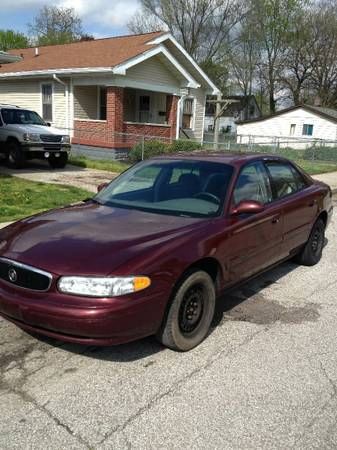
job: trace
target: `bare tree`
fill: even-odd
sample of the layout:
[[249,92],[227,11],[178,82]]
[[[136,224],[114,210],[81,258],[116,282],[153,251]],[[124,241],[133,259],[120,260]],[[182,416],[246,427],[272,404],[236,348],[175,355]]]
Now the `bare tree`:
[[28,25],[29,31],[36,43],[40,45],[59,44],[67,43],[79,40],[83,34],[81,20],[75,12],[73,8],[65,8],[53,6],[43,6],[31,24]]
[[256,83],[257,69],[259,54],[258,48],[259,44],[256,40],[254,31],[248,18],[246,18],[241,22],[241,27],[236,38],[231,47],[229,55],[230,55],[229,59],[231,80],[242,94],[246,96],[252,95]]
[[203,62],[211,60],[215,62],[223,57],[228,48],[228,44],[231,38],[231,33],[243,16],[245,8],[243,0],[141,0],[142,11],[135,16],[129,23],[129,29],[133,32],[143,32],[155,29],[166,29],[170,31],[189,53],[199,62]]
[[316,54],[312,51],[313,39],[314,40],[312,22],[313,24],[313,17],[310,10],[307,9],[299,14],[294,22],[293,27],[288,36],[286,54],[285,53],[284,65],[280,69],[280,80],[283,86],[289,91],[292,102],[296,105],[305,102],[305,92],[308,87],[316,61]]

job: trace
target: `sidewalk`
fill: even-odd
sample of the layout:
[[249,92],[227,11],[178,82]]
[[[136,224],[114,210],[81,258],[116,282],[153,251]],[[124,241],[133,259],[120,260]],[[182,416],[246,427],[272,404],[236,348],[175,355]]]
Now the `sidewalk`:
[[335,194],[337,191],[337,172],[332,172],[328,173],[322,174],[312,176],[312,178],[316,179],[323,182],[327,184],[331,187],[331,189]]

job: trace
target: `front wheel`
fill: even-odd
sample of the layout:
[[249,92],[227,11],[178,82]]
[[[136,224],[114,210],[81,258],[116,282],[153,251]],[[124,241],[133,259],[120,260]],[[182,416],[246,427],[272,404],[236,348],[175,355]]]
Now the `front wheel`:
[[203,341],[209,330],[214,314],[216,296],[214,283],[210,276],[205,272],[200,270],[196,270],[187,274],[177,287],[171,304],[167,316],[164,320],[161,328],[157,334],[157,339],[166,346],[172,349],[182,351],[187,351],[193,348]]
[[17,169],[23,168],[25,164],[26,160],[25,155],[19,143],[13,140],[7,143],[7,162],[9,167]]
[[64,168],[66,165],[68,161],[68,154],[66,153],[61,153],[57,158],[55,155],[51,154],[48,160],[49,164],[52,168]]
[[322,219],[318,219],[314,225],[310,234],[309,238],[307,242],[298,255],[296,256],[295,261],[300,264],[308,266],[312,266],[318,263],[321,258],[324,245],[325,237],[325,225]]

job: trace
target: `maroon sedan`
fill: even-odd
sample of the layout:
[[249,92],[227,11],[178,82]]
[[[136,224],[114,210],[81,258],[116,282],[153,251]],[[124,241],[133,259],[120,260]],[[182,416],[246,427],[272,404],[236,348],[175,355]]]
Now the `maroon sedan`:
[[118,344],[154,334],[164,345],[184,352],[198,345],[207,335],[214,313],[216,299],[220,292],[286,259],[295,258],[300,264],[313,265],[320,260],[324,244],[324,232],[332,214],[331,190],[326,184],[315,181],[288,160],[274,156],[254,155],[175,155],[157,158],[133,166],[104,188],[93,198],[78,204],[36,215],[13,224],[0,231],[0,314],[25,330],[76,343],[102,345]]

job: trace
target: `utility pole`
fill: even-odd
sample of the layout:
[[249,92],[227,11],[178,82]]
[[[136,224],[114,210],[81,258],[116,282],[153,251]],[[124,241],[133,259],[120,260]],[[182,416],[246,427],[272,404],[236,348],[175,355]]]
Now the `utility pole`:
[[214,120],[214,144],[213,146],[215,150],[218,150],[219,142],[220,122],[220,118],[223,113],[228,107],[230,104],[239,102],[239,100],[229,99],[222,99],[222,95],[221,93],[217,95],[217,99],[215,100],[209,100],[208,103],[215,103],[216,107],[215,115]]

